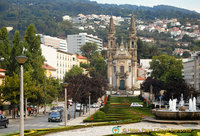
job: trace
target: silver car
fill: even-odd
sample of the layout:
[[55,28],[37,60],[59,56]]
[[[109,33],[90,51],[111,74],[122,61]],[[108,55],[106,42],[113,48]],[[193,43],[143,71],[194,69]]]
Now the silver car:
[[130,107],[142,107],[144,106],[138,103],[131,103]]

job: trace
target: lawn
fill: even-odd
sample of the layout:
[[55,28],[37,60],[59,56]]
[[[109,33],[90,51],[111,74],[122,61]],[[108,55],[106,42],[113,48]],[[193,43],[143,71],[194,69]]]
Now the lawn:
[[130,107],[130,104],[133,102],[137,102],[141,104],[143,104],[143,102],[137,97],[110,97],[109,101],[107,103],[100,111],[102,111],[105,113],[105,117],[104,118],[94,119],[94,115],[84,120],[84,122],[99,122],[116,121],[133,121],[137,120],[139,121],[143,118],[145,117],[152,116],[151,109],[152,108],[144,107]]

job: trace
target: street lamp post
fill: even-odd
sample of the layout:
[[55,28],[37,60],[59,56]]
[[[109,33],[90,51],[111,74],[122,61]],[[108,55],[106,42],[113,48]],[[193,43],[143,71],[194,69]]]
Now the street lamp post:
[[89,93],[89,116],[90,114],[90,109],[91,105],[90,107],[91,101],[91,93]]
[[15,58],[20,65],[20,136],[24,136],[24,97],[23,82],[23,65],[27,60],[28,58],[24,56],[18,56]]
[[65,104],[64,108],[65,112],[65,126],[67,126],[67,122],[68,118],[67,113],[67,88],[69,84],[70,83],[65,82],[63,83],[62,84],[63,88],[65,88]]

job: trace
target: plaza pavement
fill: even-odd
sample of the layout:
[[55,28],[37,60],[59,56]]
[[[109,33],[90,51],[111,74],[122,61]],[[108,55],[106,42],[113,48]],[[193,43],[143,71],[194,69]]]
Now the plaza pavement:
[[[119,133],[128,132],[144,131],[159,130],[163,130],[182,129],[200,129],[200,125],[188,124],[182,124],[178,125],[174,124],[169,124],[153,123],[142,121],[142,122],[130,124],[120,125],[102,126],[95,127],[91,127],[78,129],[60,132],[49,134],[44,136],[100,136],[104,135],[113,134],[112,130],[114,126],[119,128]],[[86,125],[90,123],[83,123],[83,120],[91,115],[97,111],[98,109],[95,110],[95,108],[91,108],[90,114],[89,116],[89,112],[88,112],[81,116],[74,119],[69,120],[67,124],[68,124],[68,126],[82,125]],[[64,122],[63,121],[60,125],[60,127],[62,127],[64,126]],[[39,115],[43,116],[42,114]]]
[[[165,130],[172,130],[189,129],[187,130],[196,129],[200,129],[200,127],[199,125],[189,124],[175,125],[177,124],[162,124],[158,123],[142,122],[138,122],[140,123],[135,123],[131,124],[123,125],[102,126],[85,128],[72,130],[55,133],[49,134],[44,136],[101,136],[111,134],[113,134],[112,130],[114,126],[119,128],[119,133],[128,132],[144,131],[148,131]],[[78,120],[81,121],[80,118],[76,120]],[[80,122],[80,124],[84,124],[81,122]],[[73,122],[72,120],[71,122]],[[78,124],[78,121],[77,122]]]
[[[144,121],[142,121],[142,122],[130,124],[120,125],[101,126],[91,127],[78,129],[60,132],[49,134],[44,136],[101,136],[110,134],[114,134],[113,133],[112,131],[114,127],[118,127],[119,129],[119,133],[129,132],[144,131],[149,131],[168,130],[178,130],[182,129],[186,130],[196,129],[200,129],[200,125],[190,124],[179,124],[181,125],[173,124],[155,123],[148,122]],[[75,119],[70,120],[68,123],[69,126],[74,125],[88,125],[85,123],[83,123],[83,120],[89,116],[89,112],[79,117],[78,117]],[[91,114],[95,113],[95,109],[93,108],[91,108]]]

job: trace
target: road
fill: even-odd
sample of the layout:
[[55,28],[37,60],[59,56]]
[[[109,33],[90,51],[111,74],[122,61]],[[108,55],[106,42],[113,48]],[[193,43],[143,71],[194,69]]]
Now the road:
[[[30,117],[24,121],[25,126],[25,130],[28,129],[33,129],[46,128],[50,128],[59,127],[63,126],[63,122],[48,122],[48,113],[45,115],[40,114],[39,116],[35,117]],[[19,131],[19,126],[20,122],[19,118],[15,119],[10,119],[9,122],[10,122],[8,126],[8,128],[0,127],[0,135],[4,134],[2,133],[7,133],[12,132]],[[70,114],[72,120],[74,116],[74,109],[75,105],[73,103],[73,105],[69,107],[68,112],[68,114]],[[80,116],[79,115],[79,112],[76,112],[76,117]],[[62,106],[62,104],[59,104],[59,106]],[[64,118],[63,116],[63,120],[64,122]],[[64,116],[64,113],[63,114]]]

